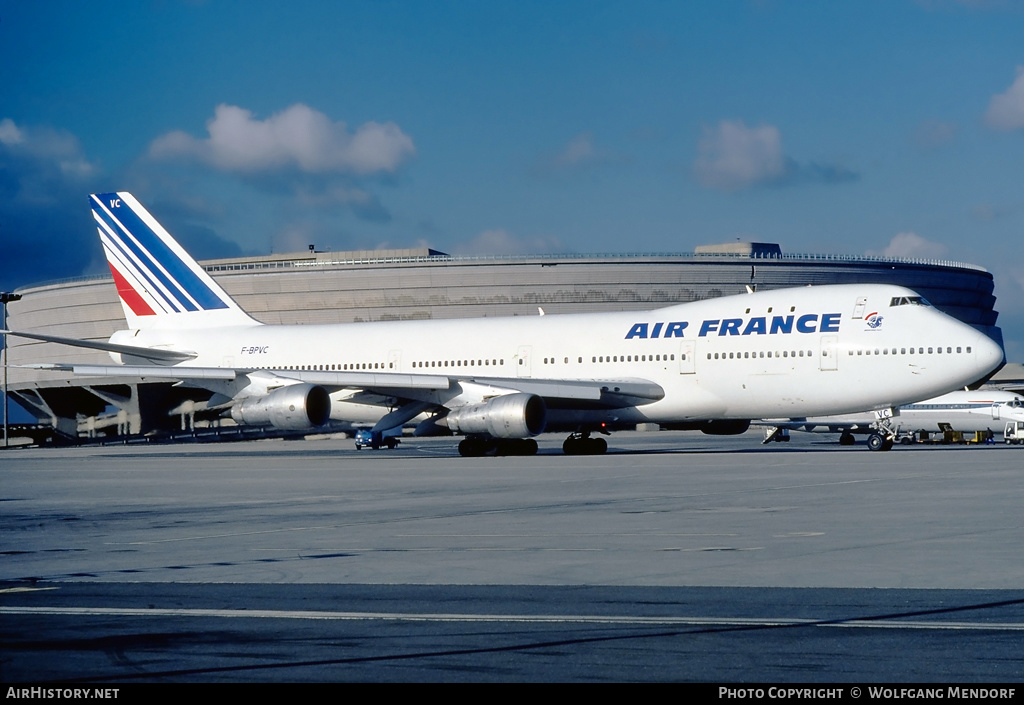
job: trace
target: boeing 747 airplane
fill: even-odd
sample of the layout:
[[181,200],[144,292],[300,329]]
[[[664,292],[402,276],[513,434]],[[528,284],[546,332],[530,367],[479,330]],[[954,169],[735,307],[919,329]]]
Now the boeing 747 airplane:
[[[104,341],[84,341],[20,332],[18,336],[107,350],[117,365],[40,365],[86,375],[118,375],[177,381],[213,392],[210,402],[240,423],[313,430],[332,420],[376,420],[373,432],[381,433],[420,418],[417,434],[456,433],[466,437],[459,445],[461,455],[536,453],[535,436],[547,432],[569,433],[562,447],[569,454],[605,453],[605,439],[593,435],[650,423],[714,433],[744,432],[750,419],[806,417],[894,407],[963,387],[991,373],[1004,360],[1001,347],[982,333],[936,310],[912,290],[890,285],[860,284],[783,289],[719,298],[646,311],[503,318],[385,322],[324,325],[266,325],[248,316],[130,193],[91,195],[91,207],[129,328]],[[876,425],[887,450],[896,432],[883,410]]]

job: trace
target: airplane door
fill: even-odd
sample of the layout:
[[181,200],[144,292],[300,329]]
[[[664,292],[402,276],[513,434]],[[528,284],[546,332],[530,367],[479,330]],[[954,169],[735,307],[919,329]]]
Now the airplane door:
[[834,371],[838,369],[838,336],[834,335],[825,335],[821,337],[820,364],[820,370],[825,371]]
[[531,362],[532,356],[531,354],[532,346],[519,346],[516,357],[517,359],[516,365],[517,373],[517,377],[531,377]]
[[691,374],[695,373],[695,341],[686,341],[681,343],[680,352],[680,374]]
[[401,350],[390,350],[388,356],[388,370],[391,371],[397,372],[401,370]]
[[1000,420],[1000,404],[994,403],[991,408],[992,420]]
[[857,319],[863,318],[866,305],[867,301],[867,297],[858,297],[856,301],[855,307],[853,313],[852,318]]

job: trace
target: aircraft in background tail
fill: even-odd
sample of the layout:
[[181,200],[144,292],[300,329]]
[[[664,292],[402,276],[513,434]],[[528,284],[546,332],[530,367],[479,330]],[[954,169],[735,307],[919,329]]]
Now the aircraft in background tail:
[[[313,430],[332,420],[375,422],[373,433],[381,433],[416,420],[418,435],[452,432],[466,437],[459,445],[461,455],[536,453],[536,435],[547,432],[569,433],[562,447],[569,454],[605,453],[607,443],[597,435],[643,423],[715,433],[740,433],[754,418],[819,416],[870,409],[888,409],[965,386],[989,374],[1004,361],[1001,347],[980,332],[934,309],[913,291],[899,286],[863,284],[781,289],[713,299],[647,311],[496,318],[313,325],[267,325],[253,319],[200,267],[129,192],[92,195],[91,208],[129,327],[103,343],[20,332],[24,337],[108,350],[117,365],[44,365],[84,375],[115,375],[179,381],[212,392],[210,402],[240,423]],[[886,450],[896,431],[883,412],[875,427]]]

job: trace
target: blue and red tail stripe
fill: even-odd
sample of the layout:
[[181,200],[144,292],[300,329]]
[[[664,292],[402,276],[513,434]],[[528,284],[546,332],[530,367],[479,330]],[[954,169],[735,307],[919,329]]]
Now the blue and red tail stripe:
[[119,295],[122,300],[136,316],[147,316],[156,315],[156,313],[149,305],[137,290],[124,278],[113,264],[108,263]]
[[[92,198],[92,211],[99,227],[101,239],[108,244],[111,254],[137,284],[145,289],[158,304],[165,304],[169,312],[206,311],[229,308],[229,304],[200,277],[138,213],[116,193],[95,194]],[[126,276],[115,276],[118,290],[126,304],[138,315],[151,315],[155,312]],[[111,262],[111,270],[116,269]]]

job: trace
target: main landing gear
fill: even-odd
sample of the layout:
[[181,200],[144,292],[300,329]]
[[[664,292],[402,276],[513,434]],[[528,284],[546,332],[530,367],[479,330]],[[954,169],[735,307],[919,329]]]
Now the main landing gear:
[[464,457],[481,457],[486,455],[505,456],[522,456],[535,455],[538,450],[538,445],[535,439],[499,439],[476,436],[469,436],[460,442],[458,447],[460,455]]
[[572,433],[563,443],[563,452],[567,455],[597,455],[606,453],[607,449],[607,442],[602,438],[590,438],[590,434],[588,431]]

